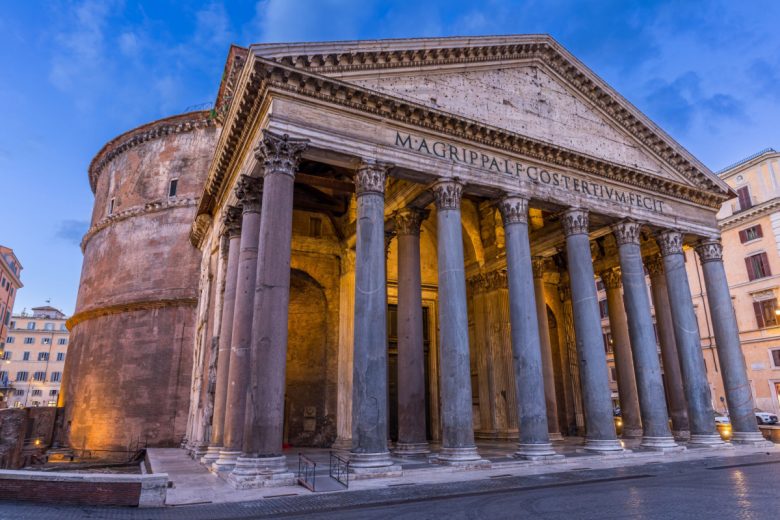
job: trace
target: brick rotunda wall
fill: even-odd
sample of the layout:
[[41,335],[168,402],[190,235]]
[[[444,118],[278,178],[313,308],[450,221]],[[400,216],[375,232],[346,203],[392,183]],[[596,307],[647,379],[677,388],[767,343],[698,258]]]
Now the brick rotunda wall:
[[[95,199],[91,225],[82,242],[84,257],[76,311],[69,322],[71,342],[65,370],[62,403],[65,407],[64,431],[66,443],[80,454],[102,459],[120,459],[141,446],[175,446],[181,442],[186,426],[192,359],[193,337],[200,258],[200,252],[190,244],[188,234],[220,130],[206,112],[196,112],[160,120],[135,129],[112,140],[96,155],[88,172]],[[172,179],[178,179],[175,196],[168,196]]]

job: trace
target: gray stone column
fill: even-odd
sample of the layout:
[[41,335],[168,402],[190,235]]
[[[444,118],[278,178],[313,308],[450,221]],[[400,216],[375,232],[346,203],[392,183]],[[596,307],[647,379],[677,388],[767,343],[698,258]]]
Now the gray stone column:
[[610,329],[613,340],[615,364],[616,368],[621,417],[623,423],[622,438],[640,438],[642,434],[642,427],[634,363],[628,325],[628,321],[621,291],[622,285],[620,272],[614,268],[603,272],[599,275],[605,287],[607,299]]
[[228,237],[228,246],[222,316],[220,327],[217,360],[217,370],[211,440],[208,449],[201,462],[210,465],[219,458],[219,453],[223,446],[226,404],[227,400],[232,332],[237,280],[242,217],[240,208],[231,206],[225,211],[224,220],[225,231]]
[[374,468],[381,468],[383,472],[392,463],[387,446],[388,428],[388,415],[386,299],[386,271],[384,213],[384,195],[386,175],[390,165],[364,161],[359,167],[355,177],[357,207],[354,342],[352,422],[353,434],[353,445],[350,456],[351,466],[358,471],[370,471]]
[[573,208],[566,211],[562,220],[566,240],[567,262],[570,279],[575,333],[586,427],[585,450],[600,452],[612,452],[621,451],[622,447],[616,436],[608,377],[606,355],[603,345],[601,324],[589,238],[589,221],[587,209]]
[[701,342],[684,260],[682,234],[676,231],[664,231],[655,236],[664,261],[669,301],[688,408],[688,414],[690,429],[690,444],[712,446],[724,444],[716,430],[709,386],[701,348]]
[[398,244],[398,355],[397,361],[398,373],[398,441],[394,451],[400,455],[421,455],[429,452],[426,435],[425,380],[425,358],[424,353],[420,251],[420,230],[422,221],[427,217],[427,212],[416,208],[406,208],[396,212],[394,218]]
[[469,341],[461,215],[460,206],[463,186],[457,181],[444,180],[434,185],[433,190],[437,211],[438,239],[437,243],[438,271],[439,330],[440,334],[439,354],[442,428],[442,446],[438,456],[439,460],[446,463],[454,463],[480,460],[474,441],[472,418],[472,396],[470,374]]
[[559,441],[563,440],[560,430],[557,399],[555,387],[555,380],[551,340],[550,336],[543,277],[544,273],[545,259],[541,257],[534,257],[532,260],[533,280],[540,344],[544,389],[549,437],[550,441]]
[[254,487],[292,484],[295,476],[287,470],[286,457],[282,454],[290,278],[294,178],[301,154],[307,146],[307,141],[289,138],[286,134],[281,136],[265,131],[261,142],[255,150],[255,156],[263,166],[264,183],[253,307],[249,367],[250,372],[242,453],[229,479],[237,487]]
[[741,347],[738,328],[723,262],[722,245],[719,239],[702,239],[696,247],[702,266],[708,301],[713,324],[717,350],[733,434],[733,443],[752,443],[767,444],[758,428],[754,413],[754,402],[746,370],[746,365]]
[[613,226],[613,232],[618,246],[624,292],[623,296],[629,331],[636,375],[643,432],[641,446],[658,450],[679,449],[671,434],[659,359],[648,294],[644,266],[641,254],[640,239],[641,223],[626,220]]
[[672,434],[678,440],[689,440],[690,434],[686,401],[678,353],[674,333],[674,329],[662,259],[660,255],[654,255],[646,260],[645,265],[650,276],[652,297],[655,314],[664,372],[668,394],[669,411],[672,421]]
[[237,184],[236,195],[242,206],[242,229],[239,252],[235,304],[234,304],[228,374],[228,384],[223,439],[223,447],[212,467],[217,472],[232,470],[242,450],[245,421],[246,396],[249,379],[250,349],[255,282],[257,261],[262,190],[262,179],[242,175]]
[[511,195],[502,199],[499,204],[505,231],[505,239],[513,363],[518,406],[519,436],[518,450],[514,456],[529,459],[535,459],[556,456],[549,440],[539,330],[536,306],[529,303],[528,299],[533,297],[534,287],[528,227],[528,199]]

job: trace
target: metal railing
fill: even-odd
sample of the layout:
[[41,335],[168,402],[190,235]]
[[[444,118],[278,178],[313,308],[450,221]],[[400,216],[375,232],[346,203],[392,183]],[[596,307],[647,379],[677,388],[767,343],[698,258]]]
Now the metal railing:
[[297,482],[308,489],[313,492],[315,491],[316,467],[316,463],[301,453],[298,453],[298,465]]
[[337,481],[348,489],[349,483],[349,460],[343,458],[331,451],[330,450],[329,473],[330,477]]

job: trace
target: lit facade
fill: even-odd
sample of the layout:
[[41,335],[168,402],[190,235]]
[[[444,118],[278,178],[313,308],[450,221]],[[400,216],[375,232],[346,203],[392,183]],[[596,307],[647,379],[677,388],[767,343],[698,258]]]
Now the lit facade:
[[[21,276],[22,266],[16,257],[12,249],[0,245],[0,358],[3,358],[11,320],[15,300],[17,292],[23,285],[21,281]],[[5,406],[6,398],[10,388],[10,380],[0,372],[0,407]]]

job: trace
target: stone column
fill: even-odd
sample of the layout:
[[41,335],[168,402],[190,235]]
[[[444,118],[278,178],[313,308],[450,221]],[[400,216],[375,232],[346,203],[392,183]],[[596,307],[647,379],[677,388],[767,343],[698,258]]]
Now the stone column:
[[754,402],[746,370],[746,365],[740,343],[739,332],[723,263],[722,246],[719,238],[701,240],[696,247],[702,266],[708,301],[713,324],[717,350],[733,434],[733,443],[752,443],[767,444],[758,428],[754,413]]
[[257,262],[262,190],[262,179],[242,175],[237,184],[236,195],[242,206],[242,231],[240,239],[235,298],[232,323],[225,416],[223,438],[223,449],[219,452],[219,456],[212,466],[216,472],[233,470],[242,449],[245,418],[246,396],[249,379],[250,349],[255,282]]
[[355,175],[357,206],[354,342],[352,423],[353,433],[353,446],[350,456],[351,467],[358,471],[385,471],[392,463],[387,446],[388,428],[388,415],[386,297],[386,270],[384,220],[384,196],[386,173],[391,166],[374,162],[363,162]]
[[347,248],[341,254],[339,286],[339,333],[338,356],[337,409],[336,425],[337,429],[337,437],[333,444],[332,449],[347,451],[352,449],[352,394],[354,323],[355,272],[355,254],[353,249]]
[[709,386],[701,348],[701,342],[684,260],[682,234],[676,231],[663,231],[657,235],[656,239],[664,261],[668,295],[686,397],[688,405],[688,414],[690,429],[690,444],[712,446],[724,444],[716,430]]
[[472,418],[472,396],[470,376],[469,341],[461,215],[460,206],[463,186],[457,181],[443,180],[434,185],[433,190],[437,212],[438,239],[437,243],[440,341],[439,352],[442,429],[442,446],[438,456],[439,460],[446,463],[454,463],[480,460],[474,441]]
[[651,290],[665,377],[668,393],[669,410],[672,421],[672,434],[678,440],[688,440],[690,434],[687,411],[687,403],[683,386],[680,364],[674,333],[674,329],[662,259],[660,255],[655,255],[644,262],[650,276]]
[[590,220],[586,209],[573,208],[566,211],[563,218],[563,226],[566,239],[567,261],[571,288],[575,334],[586,427],[585,450],[600,452],[612,452],[621,451],[622,447],[616,436],[608,378],[606,356],[603,346],[601,323],[588,233]]
[[229,370],[234,309],[235,305],[242,217],[240,208],[231,206],[227,210],[224,217],[225,230],[229,240],[228,244],[227,261],[223,299],[223,308],[220,326],[217,360],[217,369],[211,441],[206,453],[202,459],[202,463],[209,465],[218,459],[219,453],[223,446],[226,404],[228,390]]
[[305,149],[308,141],[290,138],[287,134],[281,136],[265,131],[261,142],[255,150],[255,156],[263,166],[263,195],[253,305],[249,368],[250,373],[242,454],[228,480],[237,487],[252,487],[293,484],[294,476],[287,471],[286,457],[282,454],[289,300],[294,178],[301,154]]
[[542,371],[542,359],[536,306],[527,301],[534,293],[534,286],[528,228],[528,199],[511,195],[502,199],[499,204],[505,231],[505,239],[513,362],[518,408],[519,430],[519,442],[516,457],[534,459],[556,456],[548,436],[547,412]]
[[558,407],[555,388],[555,380],[551,340],[550,336],[543,277],[545,261],[544,257],[533,257],[532,263],[534,291],[540,343],[544,389],[546,405],[549,440],[554,441],[562,441],[563,437],[560,432],[558,413]]
[[624,291],[623,299],[627,317],[631,346],[636,372],[636,378],[643,432],[641,446],[658,450],[679,449],[671,434],[656,340],[641,253],[640,240],[641,223],[626,220],[613,226],[613,231],[618,247]]
[[406,208],[396,212],[394,218],[398,244],[398,385],[398,441],[394,452],[400,455],[421,455],[429,452],[426,435],[425,384],[421,274],[420,253],[420,229],[422,221],[427,217],[427,212],[414,208]]
[[606,291],[610,330],[613,340],[619,397],[623,427],[622,438],[640,438],[642,434],[642,427],[634,364],[628,326],[628,322],[621,292],[622,283],[620,271],[613,269],[603,272],[599,275],[605,287]]

